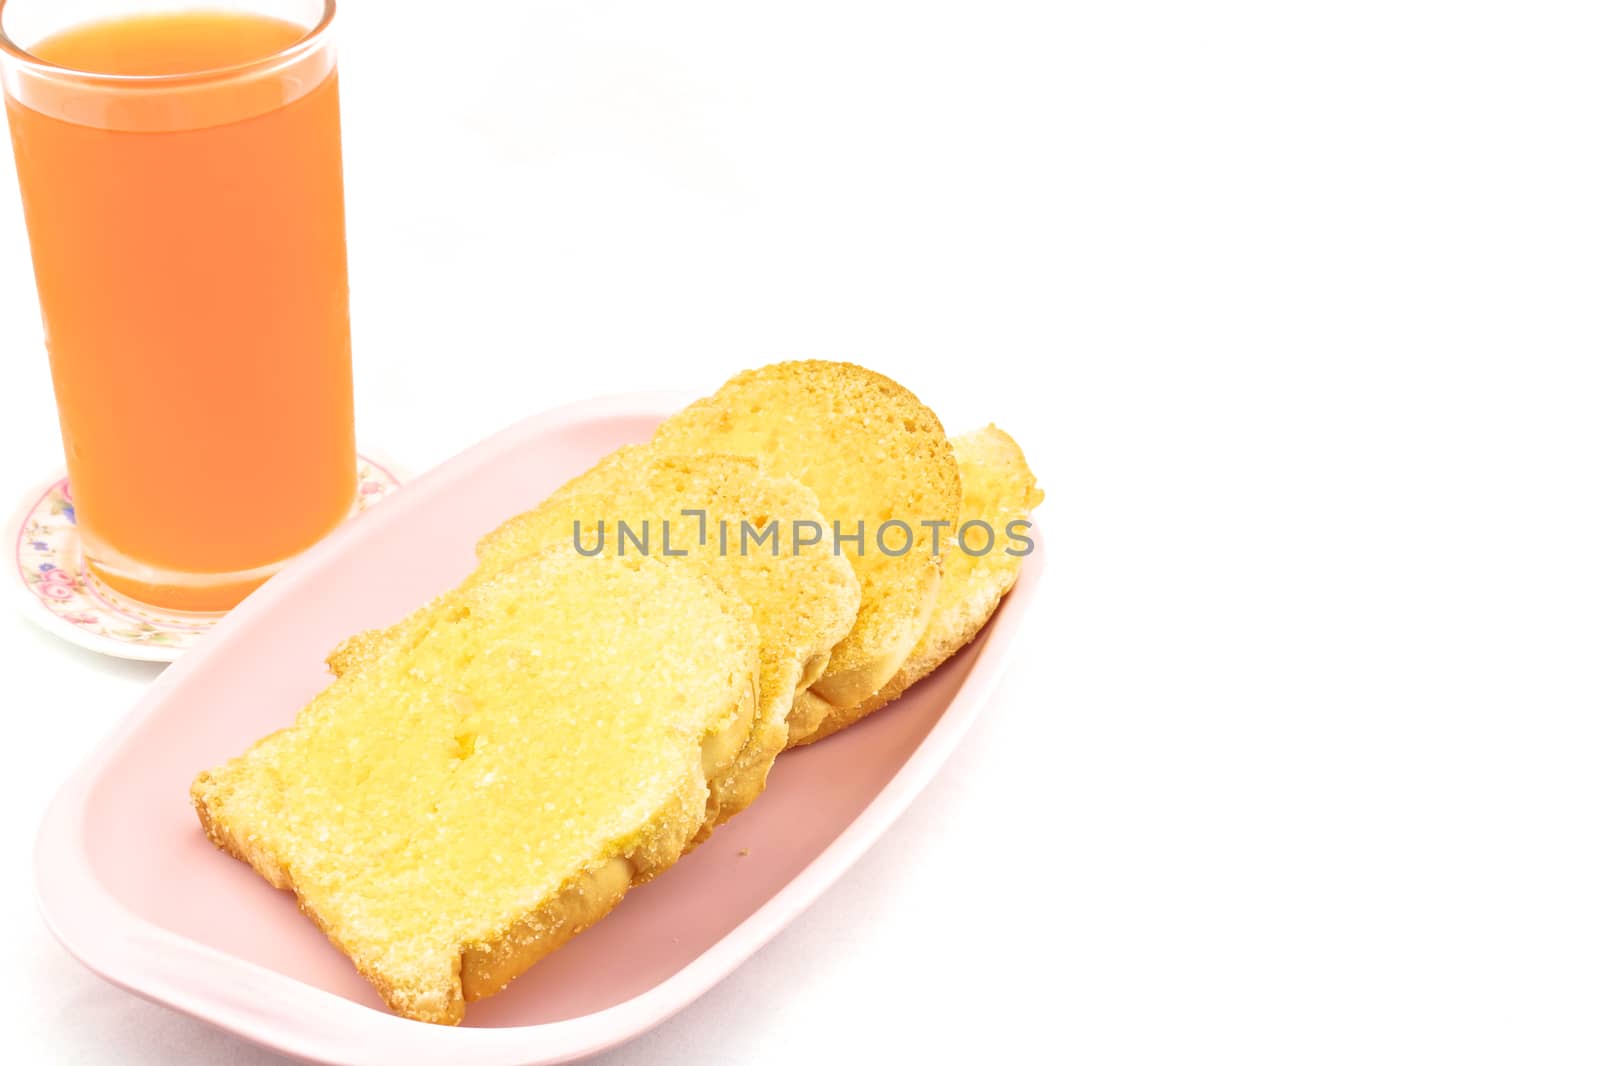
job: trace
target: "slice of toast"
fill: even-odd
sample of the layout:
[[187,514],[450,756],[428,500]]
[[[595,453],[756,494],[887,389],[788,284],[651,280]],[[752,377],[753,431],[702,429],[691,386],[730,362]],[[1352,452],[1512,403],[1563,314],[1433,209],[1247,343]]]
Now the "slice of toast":
[[[831,716],[821,728],[796,743],[803,744],[824,738],[893,701],[975,638],[1017,580],[1025,556],[1007,553],[1024,549],[1007,535],[1010,524],[1025,518],[1044,498],[1018,444],[1006,432],[992,425],[952,439],[961,472],[963,491],[961,523],[982,521],[995,533],[993,549],[980,555],[967,555],[954,535],[941,541],[944,571],[932,620],[909,657],[886,686],[849,713]],[[976,529],[969,545],[975,549],[985,542]]]
[[[890,681],[926,629],[939,586],[940,562],[933,550],[934,522],[952,528],[960,505],[960,479],[954,454],[938,418],[908,390],[881,374],[845,362],[806,361],[775,364],[736,375],[715,393],[662,422],[654,441],[662,450],[688,453],[725,452],[756,457],[771,471],[793,477],[814,491],[830,524],[825,539],[832,549],[836,528],[843,536],[864,533],[860,543],[836,538],[859,578],[863,599],[854,626],[834,650],[825,672],[797,699],[790,719],[791,745],[822,726],[829,716],[854,708]],[[885,523],[904,522],[905,532]]]
[[750,727],[759,664],[756,632],[749,607],[697,570],[652,559],[587,558],[561,549],[539,553],[443,599],[426,622],[337,679],[301,711],[294,724],[195,780],[191,797],[209,839],[297,897],[300,905],[400,1015],[449,1025],[462,1020],[465,1002],[498,992],[520,972],[607,913],[629,888],[674,863],[703,823],[709,777],[724,770],[709,753],[737,748]]
[[[813,493],[794,479],[766,473],[754,458],[724,455],[666,455],[651,446],[627,446],[604,458],[596,466],[565,484],[536,508],[508,521],[478,542],[479,568],[467,581],[476,582],[541,549],[559,545],[571,552],[596,549],[605,530],[604,553],[653,551],[660,558],[680,558],[718,580],[751,606],[760,640],[759,698],[748,738],[741,749],[722,760],[729,770],[712,778],[704,834],[747,807],[763,790],[773,759],[787,746],[789,717],[796,693],[821,675],[833,647],[850,630],[860,601],[860,587],[849,563],[824,544],[795,545],[794,521],[826,525]],[[343,643],[328,660],[336,673],[343,673],[427,619],[426,609],[396,626],[361,634]],[[757,551],[739,551],[741,522],[760,527],[776,520],[778,532]],[[621,539],[620,520],[635,538],[644,533],[646,544]]]

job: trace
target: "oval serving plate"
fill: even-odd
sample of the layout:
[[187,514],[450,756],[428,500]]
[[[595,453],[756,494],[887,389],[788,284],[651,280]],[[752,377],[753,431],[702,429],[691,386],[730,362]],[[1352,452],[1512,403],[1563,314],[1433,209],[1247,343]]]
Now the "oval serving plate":
[[522,1066],[569,1061],[623,1042],[669,1017],[712,987],[803,911],[883,834],[944,763],[993,690],[1044,566],[1042,538],[989,627],[975,642],[892,706],[832,738],[781,757],[760,800],[667,873],[630,893],[612,915],[518,978],[507,991],[469,1006],[466,1024],[448,1029],[387,1014],[373,990],[283,893],[210,845],[199,829],[186,794],[193,775],[291,721],[298,708],[329,681],[322,658],[341,638],[392,620],[461,579],[473,566],[476,539],[621,444],[646,440],[657,421],[687,401],[676,394],[647,394],[598,399],[556,410],[511,427],[449,461],[342,528],[254,594],[154,684],[137,706],[63,786],[42,823],[36,849],[36,887],[46,922],[68,950],[88,967],[118,985],[278,1051],[310,1061],[351,1066],[404,1062],[456,1066]]

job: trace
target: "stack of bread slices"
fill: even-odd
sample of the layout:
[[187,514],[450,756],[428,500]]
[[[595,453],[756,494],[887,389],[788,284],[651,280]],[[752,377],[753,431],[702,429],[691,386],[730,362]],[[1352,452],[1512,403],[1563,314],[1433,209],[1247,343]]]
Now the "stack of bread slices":
[[[468,1001],[487,996],[609,911],[631,887],[653,877],[758,798],[781,752],[832,735],[893,700],[975,637],[1016,579],[1023,560],[1003,539],[1043,498],[1017,444],[994,425],[951,440],[934,414],[894,380],[852,364],[805,360],[750,370],[662,423],[651,443],[622,448],[479,541],[477,569],[460,585],[389,628],[352,636],[329,656],[336,680],[301,711],[294,724],[195,779],[191,797],[208,837],[280,888],[293,890],[304,910],[401,1016],[457,1024]],[[957,546],[957,532],[975,522],[1003,538],[980,552]]]

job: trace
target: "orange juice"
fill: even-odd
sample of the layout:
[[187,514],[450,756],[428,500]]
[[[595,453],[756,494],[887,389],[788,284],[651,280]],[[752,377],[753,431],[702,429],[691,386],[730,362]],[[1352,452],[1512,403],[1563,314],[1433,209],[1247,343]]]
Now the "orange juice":
[[[338,94],[331,58],[311,85],[304,65],[250,67],[293,48],[309,28],[261,15],[225,11],[132,16],[69,28],[26,46],[34,58],[69,72],[41,71],[26,93],[8,82],[7,107],[76,512],[87,555],[106,581],[145,600],[198,610],[223,609],[346,517],[355,499],[355,464]],[[73,85],[71,71],[134,77]]]

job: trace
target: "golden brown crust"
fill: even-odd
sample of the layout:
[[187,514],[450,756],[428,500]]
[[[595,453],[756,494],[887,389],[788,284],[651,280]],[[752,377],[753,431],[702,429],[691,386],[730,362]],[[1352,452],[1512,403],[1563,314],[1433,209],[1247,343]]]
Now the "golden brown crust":
[[811,708],[806,712],[823,718],[822,725],[790,746],[804,745],[829,736],[893,701],[976,637],[1017,579],[1024,558],[1006,553],[1002,548],[1008,523],[1024,518],[1044,499],[1019,444],[1007,433],[992,425],[953,439],[964,486],[961,522],[980,520],[988,523],[1000,539],[994,551],[969,557],[957,545],[946,559],[945,575],[930,625],[902,667],[879,692],[854,708]]
[[[757,457],[769,470],[796,478],[816,492],[823,512],[845,534],[865,529],[864,553],[848,543],[845,551],[862,585],[862,605],[850,633],[835,647],[825,670],[808,691],[835,707],[852,707],[887,683],[918,641],[937,593],[941,570],[926,522],[954,523],[960,505],[960,480],[953,451],[938,418],[907,389],[885,376],[847,362],[801,361],[774,364],[738,374],[715,393],[667,419],[657,430],[656,445],[685,452],[729,452]],[[875,532],[888,521],[906,522],[913,539],[911,549],[898,557],[877,549]],[[814,718],[803,705],[791,725],[791,744]]]

